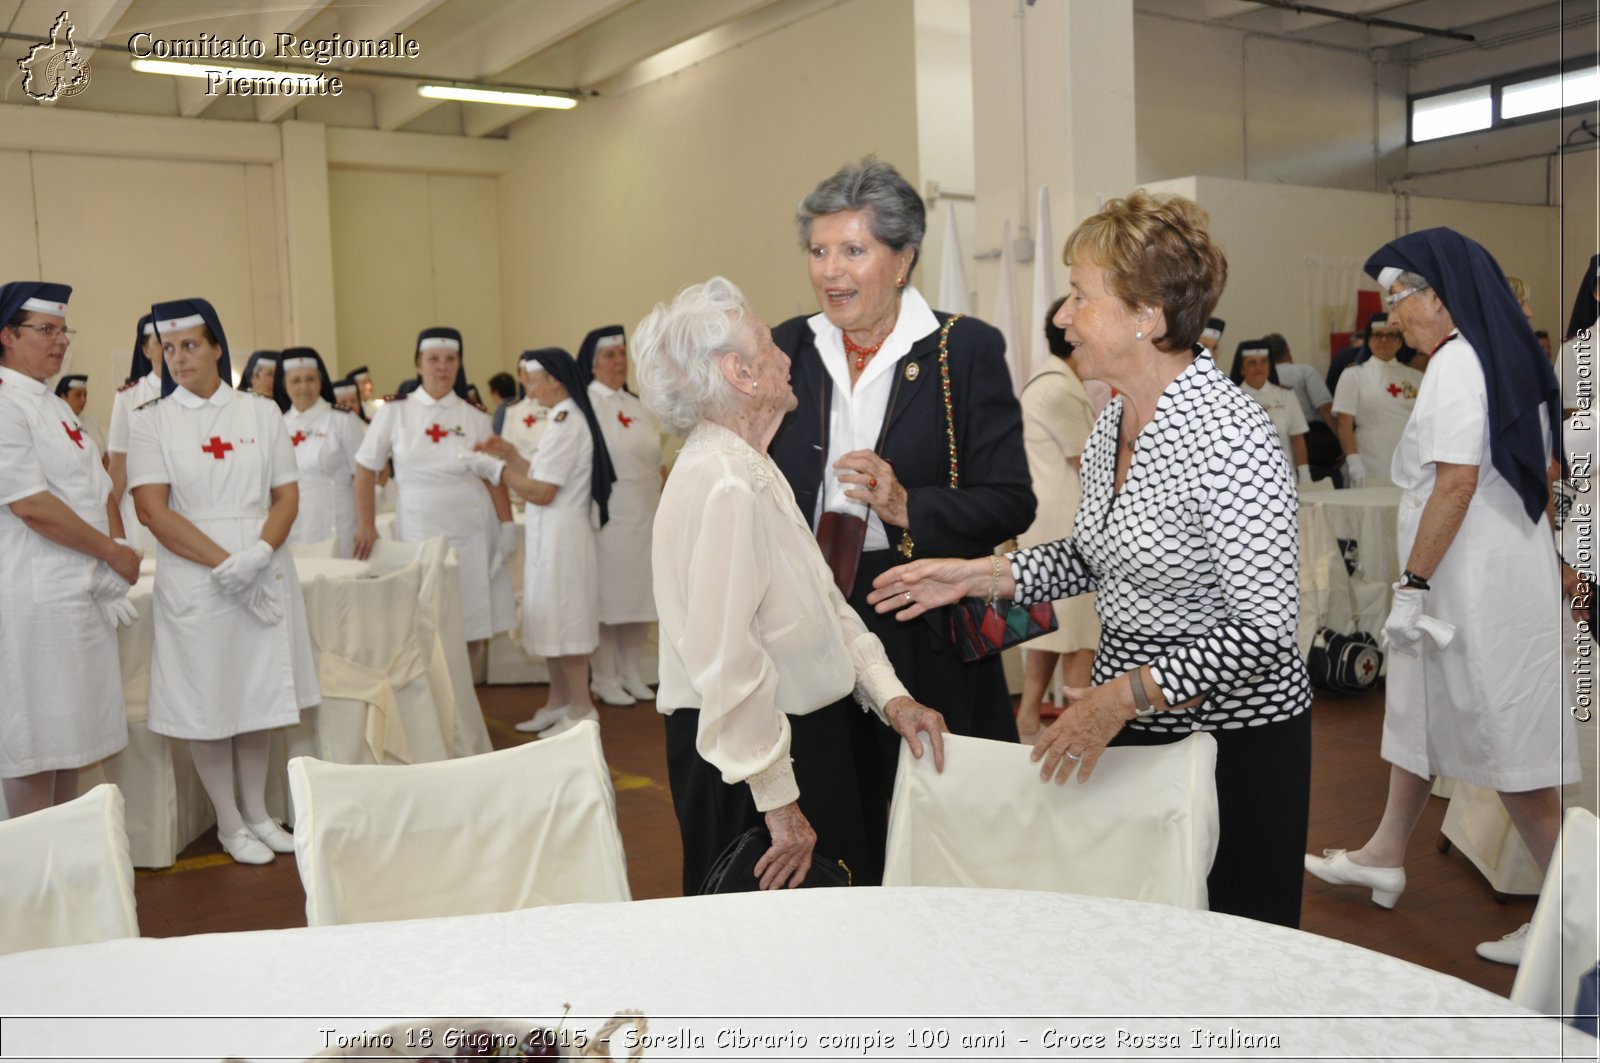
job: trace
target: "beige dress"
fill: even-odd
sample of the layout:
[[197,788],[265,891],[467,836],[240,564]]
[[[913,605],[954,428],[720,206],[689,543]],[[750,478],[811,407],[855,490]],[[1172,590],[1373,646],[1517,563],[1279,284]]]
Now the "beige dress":
[[[1030,379],[1021,395],[1026,453],[1037,504],[1036,520],[1018,540],[1023,548],[1065,538],[1071,535],[1081,493],[1080,475],[1072,459],[1081,456],[1096,415],[1083,383],[1064,360],[1052,356]],[[1060,653],[1096,648],[1101,630],[1094,608],[1093,593],[1054,602],[1059,629],[1024,644],[1029,648]]]

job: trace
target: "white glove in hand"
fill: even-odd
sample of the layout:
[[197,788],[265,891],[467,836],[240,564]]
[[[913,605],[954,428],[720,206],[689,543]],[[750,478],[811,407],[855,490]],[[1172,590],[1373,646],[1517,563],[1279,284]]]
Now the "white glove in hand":
[[223,589],[230,593],[237,595],[252,584],[271,562],[273,557],[273,549],[265,540],[257,540],[254,544],[229,556],[226,560],[212,569],[212,575]]
[[475,475],[492,484],[499,484],[506,463],[502,460],[486,453],[472,451],[458,450],[458,459]]
[[513,521],[506,521],[499,525],[497,552],[503,562],[508,562],[514,556],[518,546],[522,542],[524,535],[523,529]]
[[1345,479],[1348,486],[1352,488],[1359,488],[1364,486],[1367,476],[1367,472],[1359,454],[1350,454],[1345,457]]
[[[130,625],[139,617],[137,607],[130,601],[124,591],[123,596],[96,600],[96,604],[107,621],[113,628]],[[116,577],[120,583],[120,577]]]
[[1390,650],[1412,656],[1417,654],[1422,631],[1417,622],[1423,617],[1424,593],[1421,589],[1395,584],[1391,609],[1383,627],[1384,639]]
[[269,626],[276,625],[283,617],[283,608],[275,590],[264,581],[251,583],[235,594],[258,621]]
[[1301,464],[1297,466],[1297,480],[1299,487],[1303,488],[1310,487],[1312,483],[1312,478],[1309,466],[1305,464]]
[[131,585],[104,562],[96,562],[89,579],[89,593],[98,603],[120,598],[125,598],[131,589]]

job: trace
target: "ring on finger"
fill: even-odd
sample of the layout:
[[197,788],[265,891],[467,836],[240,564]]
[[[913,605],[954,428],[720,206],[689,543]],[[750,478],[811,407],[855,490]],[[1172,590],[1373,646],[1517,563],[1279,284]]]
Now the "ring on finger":
[[907,603],[911,603],[915,601],[911,592],[907,591],[908,592],[904,592],[904,598]]
[[869,490],[876,490],[878,486],[879,482],[876,477],[870,477],[868,483]]
[[1077,762],[1082,759],[1082,755],[1068,751],[1064,754],[1070,761]]

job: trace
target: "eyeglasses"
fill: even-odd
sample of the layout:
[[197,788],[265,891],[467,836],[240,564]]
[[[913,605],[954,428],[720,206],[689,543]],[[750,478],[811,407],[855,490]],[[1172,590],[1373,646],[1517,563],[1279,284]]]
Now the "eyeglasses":
[[36,324],[25,323],[12,326],[16,328],[27,328],[37,330],[48,342],[58,336],[70,337],[77,334],[77,330],[51,324]]
[[1391,295],[1386,295],[1383,300],[1385,305],[1388,309],[1392,310],[1401,302],[1410,296],[1427,289],[1429,285],[1423,285]]

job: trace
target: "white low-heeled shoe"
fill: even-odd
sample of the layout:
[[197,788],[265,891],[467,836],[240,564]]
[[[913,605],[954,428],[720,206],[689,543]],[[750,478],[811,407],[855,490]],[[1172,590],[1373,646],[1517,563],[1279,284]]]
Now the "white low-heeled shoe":
[[246,823],[249,830],[264,844],[275,853],[286,854],[295,852],[294,838],[277,821],[270,819],[260,823]]
[[544,737],[551,737],[564,732],[584,721],[591,721],[599,722],[599,715],[596,709],[591,708],[576,716],[568,715],[544,732]]
[[547,706],[536,711],[531,719],[513,725],[515,730],[522,733],[539,733],[548,729],[558,723],[567,716],[569,709],[568,705],[553,707]]
[[643,702],[651,702],[655,700],[656,693],[650,686],[640,679],[632,677],[624,677],[621,681],[621,686],[623,691],[638,701]]
[[1373,903],[1386,909],[1392,909],[1406,886],[1406,876],[1403,868],[1374,867],[1358,864],[1350,860],[1345,849],[1328,849],[1320,857],[1307,853],[1304,858],[1305,870],[1323,881],[1337,885],[1360,885],[1371,889]]
[[636,701],[635,697],[626,690],[620,680],[597,680],[591,684],[591,691],[594,697],[604,703],[612,706],[623,707],[634,705]]
[[223,849],[236,862],[244,864],[261,865],[271,863],[275,859],[273,851],[255,836],[251,829],[245,828],[226,835],[219,830],[218,837]]
[[1530,923],[1524,923],[1521,927],[1497,940],[1478,944],[1475,951],[1480,957],[1490,961],[1515,966],[1520,965],[1525,951]]

